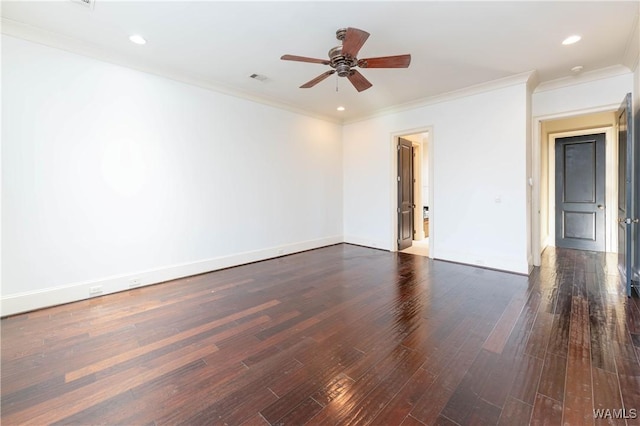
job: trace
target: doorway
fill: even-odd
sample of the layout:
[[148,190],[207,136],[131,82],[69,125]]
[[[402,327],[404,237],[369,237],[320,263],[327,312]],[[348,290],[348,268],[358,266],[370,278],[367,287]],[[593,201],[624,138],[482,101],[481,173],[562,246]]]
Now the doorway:
[[557,118],[537,119],[538,125],[533,128],[537,130],[534,139],[538,141],[534,154],[534,168],[539,184],[534,186],[532,250],[533,262],[536,266],[540,264],[542,251],[548,246],[556,246],[556,140],[573,137],[605,133],[605,199],[604,206],[605,238],[605,252],[617,252],[617,220],[607,206],[615,206],[617,201],[617,138],[615,132],[616,115],[615,111],[617,106],[604,107],[601,111],[587,112],[581,115],[561,116]]
[[397,183],[397,217],[397,250],[406,253],[430,257],[430,238],[432,223],[431,219],[430,166],[430,148],[429,144],[430,132],[426,130],[394,137],[397,154],[397,175],[395,179]]

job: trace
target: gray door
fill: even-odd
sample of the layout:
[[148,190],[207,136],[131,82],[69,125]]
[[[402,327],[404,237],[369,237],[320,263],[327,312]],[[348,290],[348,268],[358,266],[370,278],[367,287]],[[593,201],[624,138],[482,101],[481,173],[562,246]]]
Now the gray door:
[[402,250],[411,247],[413,238],[413,211],[414,207],[413,200],[413,147],[410,141],[400,138],[398,145],[398,210],[398,250]]
[[556,139],[555,153],[556,165],[556,246],[560,247],[594,251],[605,251],[605,134],[595,134]]
[[638,226],[633,214],[634,195],[633,190],[633,162],[634,156],[632,132],[631,99],[631,92],[625,98],[620,107],[617,114],[618,136],[618,153],[619,157],[618,174],[618,266],[627,290],[627,295],[631,295],[633,246],[632,245],[632,231],[634,226]]

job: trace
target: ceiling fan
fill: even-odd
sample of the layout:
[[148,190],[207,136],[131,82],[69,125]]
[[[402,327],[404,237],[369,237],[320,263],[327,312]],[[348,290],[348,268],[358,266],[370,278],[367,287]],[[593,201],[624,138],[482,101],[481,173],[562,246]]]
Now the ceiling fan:
[[370,34],[365,31],[355,28],[349,28],[344,28],[336,30],[336,38],[342,42],[342,44],[331,49],[328,53],[329,59],[318,59],[292,55],[283,55],[281,59],[286,60],[315,63],[331,66],[333,69],[324,73],[304,84],[299,88],[311,88],[331,75],[335,73],[341,77],[347,77],[359,93],[373,86],[355,67],[364,68],[406,68],[410,65],[411,58],[410,54],[373,58],[357,59],[357,54],[364,44]]

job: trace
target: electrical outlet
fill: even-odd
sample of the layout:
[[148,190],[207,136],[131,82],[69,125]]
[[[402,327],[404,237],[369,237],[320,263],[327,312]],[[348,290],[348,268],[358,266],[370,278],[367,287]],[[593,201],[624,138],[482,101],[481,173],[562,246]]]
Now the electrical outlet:
[[141,285],[141,281],[140,278],[133,278],[129,280],[129,287],[132,288],[138,287]]
[[94,286],[89,288],[89,295],[92,296],[102,294],[103,290],[103,287],[101,286]]

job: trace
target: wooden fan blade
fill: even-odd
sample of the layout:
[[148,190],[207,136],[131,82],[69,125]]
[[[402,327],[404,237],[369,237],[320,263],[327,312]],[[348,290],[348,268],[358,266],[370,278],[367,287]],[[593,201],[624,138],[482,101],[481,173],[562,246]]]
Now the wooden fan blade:
[[363,91],[371,87],[372,85],[359,71],[355,70],[351,70],[351,73],[347,77],[357,90],[359,92]]
[[407,68],[411,61],[411,55],[407,54],[405,55],[389,56],[385,57],[369,58],[360,59],[358,62],[358,67],[363,68]]
[[328,77],[336,72],[335,70],[330,70],[326,72],[313,79],[306,83],[299,87],[302,88],[310,88],[314,86]]
[[346,56],[356,57],[359,51],[369,36],[370,34],[365,31],[359,29],[353,28],[347,28],[344,40],[342,46],[342,54]]
[[331,61],[321,59],[311,58],[299,56],[291,55],[284,55],[279,59],[283,60],[298,61],[303,62],[316,63],[320,64],[329,65]]

